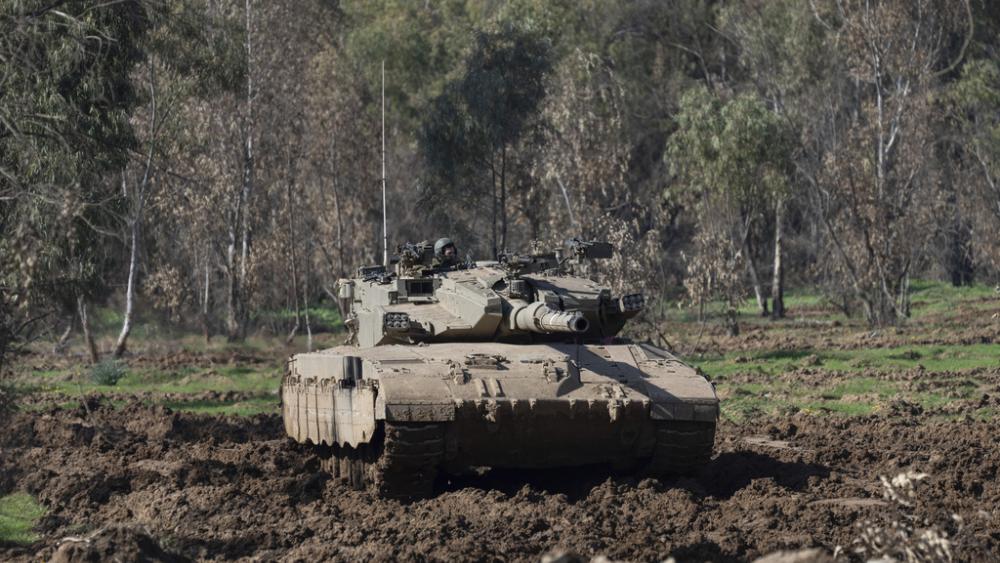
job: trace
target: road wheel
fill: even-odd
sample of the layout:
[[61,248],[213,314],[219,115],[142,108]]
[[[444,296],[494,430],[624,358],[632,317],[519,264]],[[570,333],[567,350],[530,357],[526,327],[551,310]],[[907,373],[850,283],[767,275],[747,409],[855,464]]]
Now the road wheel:
[[332,476],[345,481],[352,487],[359,490],[370,489],[385,498],[408,500],[429,497],[433,492],[433,487],[444,452],[444,429],[441,424],[427,423],[386,423],[370,444],[360,444],[357,448],[346,446],[336,446],[320,450],[321,468]]
[[716,428],[716,422],[672,421],[656,421],[656,443],[653,455],[646,467],[644,473],[657,477],[672,475],[685,475],[695,473],[707,464],[711,458]]

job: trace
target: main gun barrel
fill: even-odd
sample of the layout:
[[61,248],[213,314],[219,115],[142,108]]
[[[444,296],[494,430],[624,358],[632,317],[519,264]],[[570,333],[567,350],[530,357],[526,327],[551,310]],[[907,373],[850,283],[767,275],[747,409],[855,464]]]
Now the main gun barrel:
[[511,329],[547,334],[552,333],[583,333],[589,329],[589,322],[580,312],[568,312],[553,310],[544,303],[539,301],[514,310],[511,316]]

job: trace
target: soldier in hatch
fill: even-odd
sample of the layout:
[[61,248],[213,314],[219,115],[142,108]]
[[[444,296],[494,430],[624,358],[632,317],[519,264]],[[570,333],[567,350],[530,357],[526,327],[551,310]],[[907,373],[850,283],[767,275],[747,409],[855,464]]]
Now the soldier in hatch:
[[432,263],[432,268],[445,270],[452,269],[459,263],[458,252],[456,247],[450,238],[439,238],[434,245],[434,257]]

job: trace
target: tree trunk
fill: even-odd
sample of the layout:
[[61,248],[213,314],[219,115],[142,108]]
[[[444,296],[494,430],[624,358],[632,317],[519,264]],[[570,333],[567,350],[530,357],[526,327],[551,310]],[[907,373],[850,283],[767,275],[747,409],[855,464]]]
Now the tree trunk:
[[135,294],[135,280],[137,272],[137,262],[139,239],[139,217],[134,217],[132,222],[130,238],[131,238],[131,243],[128,278],[126,288],[126,301],[122,327],[113,352],[113,357],[117,359],[122,357],[126,350],[127,342],[133,322]]
[[250,205],[255,179],[255,157],[253,140],[255,134],[254,97],[252,35],[253,29],[251,0],[245,0],[246,16],[246,32],[245,53],[247,60],[246,87],[246,120],[244,130],[244,166],[240,200],[241,207],[238,224],[240,231],[241,247],[238,274],[239,278],[238,283],[232,284],[230,297],[235,300],[231,309],[230,340],[243,340],[246,335],[249,313],[249,299],[247,283],[251,243],[250,212]]
[[500,211],[501,219],[500,242],[500,249],[503,253],[507,251],[507,233],[508,229],[507,220],[507,204],[506,175],[506,147],[503,148],[501,159],[500,188]]
[[574,233],[577,231],[577,224],[573,212],[567,189],[560,177],[557,173],[556,178],[557,184],[561,190],[566,207],[571,228]]
[[67,320],[65,329],[53,347],[52,352],[54,354],[62,354],[66,350],[70,335],[71,335],[75,316],[71,315]]
[[287,220],[289,247],[289,253],[291,274],[292,292],[292,300],[295,312],[295,319],[294,324],[287,336],[285,342],[286,346],[291,344],[300,328],[301,324],[301,311],[299,303],[299,296],[297,262],[295,249],[296,245],[293,216],[293,181],[289,180],[286,184]]
[[340,204],[337,178],[335,173],[332,183],[334,203],[334,209],[336,217],[337,246],[338,250],[338,262],[339,270],[336,275],[340,276],[345,275],[346,271],[344,252],[344,235],[343,216]]
[[768,307],[767,300],[763,293],[757,272],[757,268],[750,251],[749,243],[745,239],[743,248],[746,258],[747,269],[749,273],[760,315],[765,317],[768,316]]
[[304,320],[307,338],[306,337],[307,352],[313,352],[313,336],[311,328],[311,321],[309,313],[309,279],[311,274],[311,270],[310,266],[311,260],[307,259],[306,262],[306,270],[303,281],[303,286],[302,299]]
[[236,233],[231,233],[231,238],[229,246],[227,248],[226,266],[227,286],[227,307],[226,314],[227,338],[231,343],[241,339],[240,328],[240,314],[239,309],[240,305],[238,271],[235,263],[236,259],[236,251],[234,238]]
[[911,304],[909,286],[910,288],[910,277],[908,272],[903,277],[902,283],[900,284],[899,301],[898,311],[903,317],[908,318],[911,316]]
[[210,291],[210,267],[208,254],[206,254],[204,269],[204,285],[201,303],[201,320],[203,333],[206,343],[210,342],[211,334],[209,319]]
[[785,317],[785,309],[783,301],[784,279],[784,272],[782,259],[783,249],[783,228],[784,202],[780,197],[776,203],[775,218],[775,240],[772,286],[772,319],[779,319]]
[[491,238],[492,254],[494,259],[499,258],[497,234],[497,215],[498,211],[497,198],[497,175],[494,162],[491,162],[491,186],[492,190],[491,195],[492,222],[491,229]]
[[78,316],[79,316],[84,337],[91,362],[95,364],[100,361],[99,352],[91,331],[88,316],[87,305],[83,297],[80,295],[77,299]]
[[729,336],[734,337],[738,336],[740,332],[738,321],[738,308],[736,303],[733,299],[729,301],[726,313],[726,322]]

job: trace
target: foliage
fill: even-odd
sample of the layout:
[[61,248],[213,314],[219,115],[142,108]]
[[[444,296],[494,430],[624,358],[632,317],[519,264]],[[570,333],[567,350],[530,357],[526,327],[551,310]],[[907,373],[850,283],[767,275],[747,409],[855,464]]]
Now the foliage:
[[725,102],[702,87],[696,87],[684,94],[677,117],[677,130],[670,139],[667,155],[679,180],[674,197],[687,202],[702,218],[694,238],[696,252],[689,263],[685,285],[693,301],[701,306],[716,296],[723,296],[728,301],[730,330],[736,332],[735,315],[743,296],[742,272],[749,254],[748,242],[753,224],[761,219],[769,201],[784,196],[791,167],[791,141],[779,116],[766,108],[762,100],[750,92]]
[[960,200],[960,211],[970,224],[970,256],[975,262],[996,271],[1000,265],[1000,244],[996,237],[980,236],[986,232],[993,232],[1000,224],[1000,119],[996,110],[1000,105],[1000,67],[995,60],[979,59],[968,62],[963,68],[960,77],[946,91],[944,98],[959,134],[956,140],[962,155],[963,173],[957,190]]
[[695,306],[725,299],[731,330],[751,289],[764,309],[769,284],[776,315],[784,283],[819,288],[849,316],[862,312],[873,327],[910,319],[914,277],[995,283],[1000,277],[998,166],[999,18],[987,2],[890,0],[605,2],[557,0],[402,2],[137,1],[107,2],[16,0],[0,6],[0,354],[12,345],[77,329],[88,307],[118,306],[123,293],[134,292],[134,304],[183,328],[240,339],[256,328],[311,333],[317,303],[328,298],[337,279],[381,258],[381,63],[386,63],[386,186],[390,244],[451,235],[472,258],[574,235],[613,240],[618,250],[612,260],[592,266],[588,273],[617,288],[643,290],[657,306],[643,313],[642,335],[654,337],[668,314],[665,297],[686,287]]
[[[427,196],[430,201],[440,202],[477,193],[489,202],[487,206],[493,217],[490,241],[493,255],[507,249],[508,187],[520,167],[523,174],[529,165],[517,164],[531,159],[533,145],[530,138],[522,145],[522,140],[540,126],[538,109],[546,93],[545,79],[551,68],[550,44],[529,30],[520,28],[503,21],[495,31],[482,31],[477,34],[474,48],[466,60],[463,77],[445,86],[445,92],[434,100],[421,132],[420,144],[431,173]],[[501,221],[497,232],[497,218]]]
[[111,177],[122,169],[136,140],[128,119],[139,98],[129,78],[130,69],[143,57],[142,45],[153,7],[137,0],[91,7],[89,2],[6,2],[0,10],[0,161],[0,278],[4,315],[0,345],[0,356],[23,333],[37,328],[37,321],[49,312],[74,310],[78,298],[95,299],[110,292],[102,278],[116,258],[103,237],[115,229],[122,203]]
[[837,61],[845,81],[839,86],[848,94],[829,99],[826,125],[829,137],[818,150],[823,151],[805,172],[813,194],[812,203],[825,232],[831,261],[826,264],[834,278],[860,303],[870,324],[880,326],[898,323],[909,315],[909,278],[920,268],[934,235],[934,226],[944,214],[945,192],[941,188],[940,168],[933,166],[935,130],[939,125],[931,95],[938,77],[936,70],[947,63],[950,53],[943,47],[945,38],[959,31],[959,7],[954,3],[925,0],[918,2],[889,1],[877,3],[847,2],[836,25],[843,42]]
[[98,385],[107,386],[115,386],[127,373],[127,367],[123,362],[113,359],[106,359],[92,366],[90,373],[90,377],[91,381]]

